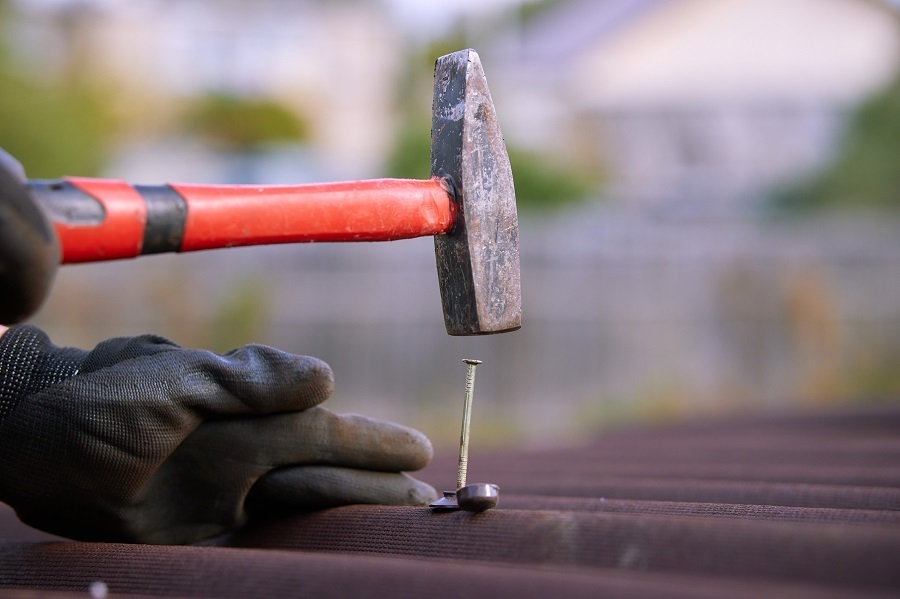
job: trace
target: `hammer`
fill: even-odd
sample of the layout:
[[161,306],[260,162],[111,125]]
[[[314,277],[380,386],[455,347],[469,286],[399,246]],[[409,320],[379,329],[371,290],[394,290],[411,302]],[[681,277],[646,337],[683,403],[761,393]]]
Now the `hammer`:
[[445,324],[449,335],[480,335],[512,331],[521,327],[521,304],[517,213],[511,167],[479,56],[471,48],[438,58],[435,65],[430,180],[388,179],[286,186],[168,184],[160,186],[133,185],[117,180],[70,177],[49,181],[27,181],[27,187],[50,219],[59,242],[62,263],[95,262],[165,252],[181,252],[240,246],[301,242],[387,241],[433,235]]

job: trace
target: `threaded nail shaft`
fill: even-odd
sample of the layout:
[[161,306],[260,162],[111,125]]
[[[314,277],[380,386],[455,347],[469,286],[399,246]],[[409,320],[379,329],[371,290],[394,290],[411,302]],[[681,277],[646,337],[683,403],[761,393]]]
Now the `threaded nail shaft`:
[[474,379],[476,366],[482,362],[480,360],[468,359],[462,361],[467,364],[467,371],[465,393],[465,400],[460,441],[459,459],[457,477],[457,489],[464,487],[466,483],[468,460],[468,450],[471,421],[471,415],[474,392]]

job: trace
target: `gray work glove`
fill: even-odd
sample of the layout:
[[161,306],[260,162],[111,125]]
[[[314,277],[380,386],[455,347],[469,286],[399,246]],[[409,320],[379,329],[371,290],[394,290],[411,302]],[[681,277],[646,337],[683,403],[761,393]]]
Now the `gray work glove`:
[[6,152],[0,148],[0,324],[11,324],[23,321],[40,307],[52,284],[60,258],[60,252],[56,235],[44,214],[28,191],[24,171],[19,163]]
[[55,347],[39,328],[24,325],[11,328],[0,340],[0,499],[13,507],[24,522],[45,531],[82,540],[164,543],[190,543],[222,534],[242,525],[247,519],[246,499],[252,487],[254,508],[274,507],[301,510],[355,503],[424,504],[436,496],[433,488],[402,473],[424,467],[433,453],[427,437],[412,429],[359,416],[335,414],[316,406],[329,397],[334,383],[329,366],[314,358],[294,356],[265,346],[246,346],[223,356],[204,351],[183,349],[157,336],[110,339],[90,351]]

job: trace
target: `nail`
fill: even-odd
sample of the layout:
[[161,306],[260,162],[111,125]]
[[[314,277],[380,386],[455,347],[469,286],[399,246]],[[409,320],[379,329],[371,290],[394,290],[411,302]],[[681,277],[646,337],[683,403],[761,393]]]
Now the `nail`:
[[460,446],[457,479],[457,489],[464,487],[466,483],[468,456],[468,449],[471,419],[471,414],[474,391],[474,384],[475,370],[477,365],[483,363],[479,360],[471,359],[463,359],[463,362],[467,364],[467,371],[465,393],[465,401],[460,442]]

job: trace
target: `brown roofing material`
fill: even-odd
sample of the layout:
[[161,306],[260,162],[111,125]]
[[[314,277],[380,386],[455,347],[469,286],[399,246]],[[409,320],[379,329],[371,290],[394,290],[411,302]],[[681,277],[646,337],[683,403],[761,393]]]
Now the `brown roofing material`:
[[[92,581],[104,580],[112,593],[201,597],[311,596],[416,596],[461,593],[474,597],[617,596],[757,596],[761,593],[817,597],[893,594],[900,590],[900,407],[750,419],[608,433],[581,447],[479,454],[471,463],[470,478],[500,484],[502,497],[498,508],[481,514],[383,506],[351,506],[261,521],[215,546],[173,547],[89,543],[24,541],[5,512],[0,518],[0,529],[10,541],[0,542],[0,588],[83,592]],[[425,479],[440,488],[452,480],[454,456],[448,453],[423,472]]]

